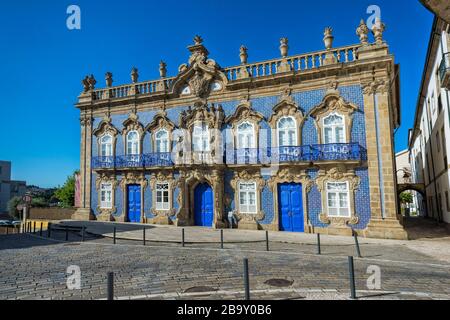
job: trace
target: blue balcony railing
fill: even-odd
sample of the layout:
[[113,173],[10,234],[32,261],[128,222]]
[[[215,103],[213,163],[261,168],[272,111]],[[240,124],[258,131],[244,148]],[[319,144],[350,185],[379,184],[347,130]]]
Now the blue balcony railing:
[[[236,164],[240,165],[251,164],[264,164],[306,162],[331,161],[363,161],[367,160],[367,152],[365,148],[356,143],[339,143],[335,144],[310,145],[286,147],[251,149],[242,149],[234,150],[234,154],[229,154],[223,155],[227,164]],[[174,165],[171,153],[153,153],[141,155],[124,155],[113,157],[95,157],[91,160],[93,169],[128,168],[137,168],[166,167]]]

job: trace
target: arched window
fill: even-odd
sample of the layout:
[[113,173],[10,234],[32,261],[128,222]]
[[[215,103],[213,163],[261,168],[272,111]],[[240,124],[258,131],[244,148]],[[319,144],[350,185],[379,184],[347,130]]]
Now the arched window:
[[256,148],[254,125],[248,122],[242,122],[237,128],[237,149],[239,149]]
[[155,135],[155,151],[158,153],[165,153],[169,152],[169,135],[167,131],[163,129],[158,131],[157,131]]
[[105,157],[109,157],[113,155],[112,144],[112,139],[111,135],[107,134],[107,135],[102,136],[100,140],[100,156]]
[[323,128],[324,144],[341,143],[345,143],[345,130],[344,117],[335,113],[334,113],[323,119]]
[[127,135],[127,154],[130,155],[136,155],[140,153],[139,138],[139,133],[136,131],[130,131]]
[[297,128],[295,119],[291,117],[283,117],[278,121],[277,125],[278,139],[278,143],[279,147],[292,146],[296,146],[298,145],[297,136]]
[[209,151],[209,129],[207,124],[203,123],[194,125],[193,134],[193,151],[196,152],[205,152]]

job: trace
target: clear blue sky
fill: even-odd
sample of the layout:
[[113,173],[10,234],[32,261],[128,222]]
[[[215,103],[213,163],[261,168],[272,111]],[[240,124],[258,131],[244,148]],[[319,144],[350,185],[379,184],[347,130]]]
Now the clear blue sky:
[[[0,116],[1,122],[0,159],[13,161],[13,178],[46,187],[60,185],[79,165],[79,143],[80,135],[79,114],[74,104],[82,88],[81,79],[87,74],[95,74],[99,86],[104,87],[104,72],[111,71],[114,75],[115,84],[129,83],[131,67],[139,67],[141,81],[158,78],[158,63],[162,58],[168,63],[168,75],[175,75],[180,64],[185,63],[189,55],[185,47],[191,44],[194,35],[201,34],[212,57],[222,66],[236,65],[239,61],[239,46],[244,43],[249,49],[249,62],[279,57],[279,37],[288,37],[291,54],[323,49],[323,28],[333,26],[336,46],[359,43],[355,31],[361,18],[367,18],[366,9],[370,4],[381,6],[382,19],[387,25],[385,37],[401,68],[402,124],[396,135],[396,151],[406,148],[407,132],[412,125],[416,103],[433,16],[416,0],[377,0],[308,1],[291,0],[281,1],[210,0],[158,1],[54,0],[2,1],[0,15]],[[82,30],[69,31],[66,27],[66,8],[73,3],[81,7]]]

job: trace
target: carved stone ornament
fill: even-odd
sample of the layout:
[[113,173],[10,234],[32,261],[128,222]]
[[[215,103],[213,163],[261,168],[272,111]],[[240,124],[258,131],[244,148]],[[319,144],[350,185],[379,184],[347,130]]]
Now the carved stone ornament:
[[89,115],[83,115],[80,119],[81,128],[82,127],[91,127],[94,121],[94,119]]
[[351,141],[351,132],[353,121],[353,114],[358,108],[357,106],[351,103],[346,102],[343,97],[341,97],[337,89],[336,90],[337,84],[336,82],[331,82],[327,93],[323,99],[321,104],[315,107],[310,113],[311,116],[315,118],[316,126],[319,132],[319,144],[323,143],[324,139],[323,126],[323,119],[332,114],[336,114],[340,116],[344,117],[345,125],[346,141]]
[[[360,177],[355,174],[354,170],[348,169],[343,165],[338,165],[328,170],[320,169],[318,175],[315,181],[317,188],[322,196],[322,210],[324,210],[319,216],[319,220],[323,223],[332,225],[334,227],[344,227],[350,225],[355,225],[359,223],[359,216],[355,211],[355,195],[360,185]],[[327,189],[326,184],[329,182],[348,182],[350,207],[351,217],[332,217],[328,216]]]
[[[155,115],[152,122],[145,127],[145,131],[148,131],[152,133],[152,147],[153,145],[156,149],[156,145],[155,136],[158,131],[163,129],[167,131],[168,135],[169,145],[169,152],[171,152],[171,147],[172,135],[173,131],[176,127],[174,123],[167,117],[167,113],[164,109]],[[156,150],[153,151],[156,152]]]
[[[150,211],[154,215],[158,217],[171,217],[176,215],[176,211],[173,207],[173,200],[174,190],[176,186],[174,177],[173,172],[169,172],[159,171],[161,172],[153,173],[150,178],[149,182],[152,192],[152,207]],[[157,198],[156,185],[159,183],[168,183],[169,189],[168,188],[169,198],[169,202],[170,206],[168,210],[160,210],[156,209],[156,196]]]
[[[125,172],[119,184],[122,190],[123,198],[123,203],[128,203],[127,194],[127,185],[141,185],[141,222],[145,221],[144,220],[144,193],[145,195],[144,189],[148,186],[148,182],[146,178],[144,173],[134,172]],[[121,222],[125,222],[127,215],[126,206],[124,206],[121,218]]]
[[378,79],[368,82],[362,84],[363,92],[365,94],[369,94],[367,95],[379,93],[384,94],[388,92],[389,91],[389,87],[390,85],[388,80],[381,79]]
[[[236,215],[240,221],[247,222],[255,222],[260,221],[265,219],[265,214],[263,208],[262,209],[261,193],[265,185],[265,180],[263,179],[259,170],[255,171],[250,171],[245,170],[236,172],[234,178],[229,182],[234,191],[236,208]],[[239,209],[239,183],[256,183],[256,202],[258,205],[258,209],[256,214],[249,214],[241,213]]]
[[369,30],[363,19],[361,19],[360,24],[356,30],[356,33],[359,37],[360,41],[363,46],[367,46],[368,44],[368,36]]
[[86,76],[82,81],[83,87],[83,92],[86,93],[95,89],[96,81],[93,75],[91,74],[90,76]]
[[191,55],[189,59],[189,65],[183,64],[179,67],[179,75],[173,80],[172,91],[173,93],[180,94],[188,86],[190,94],[202,98],[207,96],[211,90],[211,85],[213,81],[219,81],[225,86],[227,85],[228,81],[227,77],[221,70],[220,66],[213,60],[208,58],[208,50],[203,46],[201,37],[197,36],[194,39],[195,44],[187,48],[191,51]]
[[112,120],[109,114],[107,112],[104,117],[97,127],[93,132],[93,135],[97,137],[97,139],[99,154],[100,156],[101,149],[101,145],[100,147],[101,142],[100,138],[106,135],[110,135],[112,140],[112,148],[113,148],[112,152],[113,156],[115,154],[115,150],[116,140],[119,133],[119,132],[112,124]]
[[[95,184],[98,195],[98,205],[96,209],[99,214],[98,220],[103,221],[113,221],[113,214],[117,213],[117,208],[115,205],[116,201],[115,200],[115,192],[118,182],[114,174],[101,173],[97,175]],[[100,200],[101,198],[101,185],[106,183],[107,184],[111,184],[112,188],[111,198],[112,208],[102,208]]]
[[384,23],[381,21],[379,17],[376,17],[375,22],[373,25],[372,30],[372,32],[373,34],[377,45],[382,45],[383,43],[383,32],[384,32],[386,28]]

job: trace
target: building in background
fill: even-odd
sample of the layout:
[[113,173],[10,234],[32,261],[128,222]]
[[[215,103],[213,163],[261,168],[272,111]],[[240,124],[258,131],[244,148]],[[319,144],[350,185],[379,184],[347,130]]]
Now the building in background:
[[22,197],[26,192],[26,182],[22,181],[15,181],[11,180],[11,162],[7,161],[0,161],[0,213],[7,213],[7,204],[10,199],[14,197]]
[[432,27],[416,110],[414,126],[410,131],[409,140],[410,161],[413,183],[423,185],[425,192],[416,200],[419,207],[427,212],[427,217],[433,218],[441,222],[450,223],[450,209],[449,160],[447,154],[450,147],[449,140],[450,131],[449,127],[450,119],[450,97],[449,93],[450,85],[450,47],[449,24],[436,16]]
[[224,68],[211,59],[201,37],[195,36],[188,61],[179,66],[177,76],[167,78],[165,62],[160,63],[160,79],[139,83],[137,68],[131,71],[131,84],[114,86],[111,72],[105,73],[106,89],[95,89],[96,81],[92,74],[83,80],[84,89],[76,105],[81,114],[81,206],[73,217],[77,219],[200,226],[219,228],[226,227],[228,212],[236,212],[239,228],[350,235],[354,232],[367,237],[406,239],[406,234],[399,220],[396,182],[393,131],[400,125],[399,70],[383,38],[384,24],[379,21],[373,27],[374,42],[369,42],[369,29],[362,20],[356,30],[360,43],[337,48],[332,47],[334,37],[331,28],[326,28],[324,34],[325,50],[289,56],[288,38],[280,39],[280,57],[262,62],[249,62],[247,48],[240,47],[240,65]]
[[397,172],[396,170],[397,178],[397,183],[400,184],[406,184],[411,183],[411,169],[409,159],[409,149],[408,151],[407,149],[400,152],[396,153],[395,158],[396,156],[396,164]]

